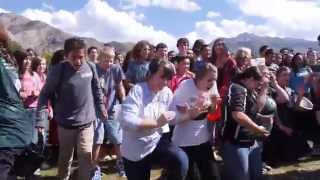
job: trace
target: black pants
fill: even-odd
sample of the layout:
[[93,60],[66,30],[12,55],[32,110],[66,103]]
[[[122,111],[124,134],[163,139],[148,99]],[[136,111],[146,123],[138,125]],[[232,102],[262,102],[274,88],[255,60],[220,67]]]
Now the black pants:
[[155,150],[150,154],[141,160],[137,161],[131,161],[125,158],[124,158],[124,165],[127,177],[128,180],[149,180],[150,176],[151,166],[154,164],[160,164],[164,166],[167,170],[167,180],[184,180],[187,175],[188,165],[188,158],[185,152],[180,148],[170,142],[167,137],[162,137]]
[[[215,161],[214,160],[212,148],[209,142],[195,146],[182,147],[182,148],[186,153],[188,155],[189,161],[189,168],[187,178],[187,180],[196,180],[200,178],[202,180],[216,180],[220,179],[220,177],[217,165]],[[199,175],[197,172],[197,167],[199,171]]]
[[0,149],[0,180],[7,180],[9,176],[9,174],[14,172],[14,169],[13,169],[16,158],[23,152],[23,149],[11,149],[7,148],[5,149]]
[[289,136],[282,131],[276,126],[272,129],[272,131],[270,136],[264,143],[263,151],[262,155],[263,161],[272,166],[277,166],[281,164],[282,163],[294,161],[301,157],[311,152],[311,149],[310,149],[304,136],[294,131],[292,135],[290,136]]

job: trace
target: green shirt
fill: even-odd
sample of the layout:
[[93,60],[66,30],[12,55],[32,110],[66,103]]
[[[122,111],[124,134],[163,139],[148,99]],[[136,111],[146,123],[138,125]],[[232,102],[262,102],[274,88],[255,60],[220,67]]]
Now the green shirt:
[[23,106],[22,102],[18,93],[10,77],[10,76],[3,63],[3,60],[0,56],[0,148],[22,148],[30,144],[32,138],[32,134],[34,127],[35,122],[30,115]]

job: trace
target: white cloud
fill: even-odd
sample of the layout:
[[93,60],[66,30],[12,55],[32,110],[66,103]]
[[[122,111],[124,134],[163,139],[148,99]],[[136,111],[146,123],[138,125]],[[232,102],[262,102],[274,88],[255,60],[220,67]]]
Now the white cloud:
[[212,18],[219,17],[222,15],[218,12],[212,11],[209,11],[206,16],[207,18],[211,19]]
[[273,29],[263,25],[258,25],[248,24],[247,22],[240,20],[231,20],[226,19],[222,20],[217,23],[213,21],[208,20],[196,22],[195,24],[194,31],[191,32],[186,35],[191,41],[193,41],[197,39],[203,39],[208,43],[215,39],[219,37],[232,37],[236,36],[241,33],[247,32],[252,33],[259,35],[265,35],[274,36],[275,34],[274,30]]
[[47,23],[66,32],[73,33],[77,34],[78,22],[76,21],[78,21],[74,13],[68,11],[62,10],[51,12],[46,11],[38,9],[26,9],[26,10],[22,12],[22,15],[32,20],[39,20]]
[[[257,35],[264,36],[290,37],[308,39],[314,41],[320,32],[320,24],[316,22],[320,17],[320,0],[259,0],[259,3],[255,0],[226,0],[232,3],[240,9],[242,19],[223,19],[219,21],[215,20],[207,20],[196,22],[193,31],[186,35],[192,40],[200,38],[204,39],[209,42],[218,37],[232,37],[245,32],[253,33]],[[260,23],[256,24],[247,22],[242,17],[257,17],[262,19]],[[214,16],[216,14],[207,12],[207,18]]]
[[163,31],[155,29],[153,26],[144,24],[138,21],[144,18],[143,14],[130,13],[126,12],[118,11],[111,7],[106,1],[96,0],[89,0],[83,8],[72,12],[63,10],[53,11],[52,12],[36,9],[28,9],[23,12],[22,15],[33,20],[40,20],[65,31],[71,33],[81,36],[86,36],[95,38],[101,41],[108,42],[108,41],[133,42],[144,39],[153,43],[164,42],[170,45],[174,45],[176,40],[174,36]]
[[264,19],[265,21],[264,25],[274,29],[276,35],[281,37],[285,36],[303,38],[307,39],[314,40],[320,31],[320,24],[316,21],[320,19],[320,0],[259,0],[258,4],[256,0],[229,0],[233,3],[238,7],[244,15],[251,16],[259,17]]
[[[151,6],[164,8],[167,9],[174,9],[182,11],[191,12],[193,12],[201,9],[201,8],[197,3],[192,0],[121,0],[121,4],[123,8],[128,9],[136,7],[136,6],[149,7]],[[122,3],[126,2],[129,4],[124,4]]]
[[0,13],[10,13],[10,11],[0,8]]
[[134,11],[129,11],[128,14],[132,17],[138,21],[142,21],[146,19],[145,15],[142,13],[138,13]]

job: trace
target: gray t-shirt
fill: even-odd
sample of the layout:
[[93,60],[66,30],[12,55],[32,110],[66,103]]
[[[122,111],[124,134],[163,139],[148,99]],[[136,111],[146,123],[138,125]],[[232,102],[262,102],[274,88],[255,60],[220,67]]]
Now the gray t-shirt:
[[97,70],[99,79],[102,89],[103,93],[106,98],[105,106],[108,112],[108,117],[109,119],[113,119],[114,109],[114,105],[119,104],[119,102],[116,95],[117,95],[117,89],[120,85],[121,81],[125,79],[125,76],[120,66],[115,64],[113,64],[109,69],[105,70],[104,70],[98,66],[97,65]]
[[84,126],[90,123],[96,119],[95,104],[99,113],[104,111],[103,100],[103,96],[101,88],[99,82],[95,66],[94,64],[89,65],[87,62],[83,64],[78,71],[74,70],[72,66],[68,62],[64,62],[53,67],[48,75],[46,82],[40,94],[38,104],[38,111],[40,115],[44,108],[46,108],[49,100],[56,91],[58,94],[58,98],[54,104],[55,119],[59,125],[65,128],[76,128]]

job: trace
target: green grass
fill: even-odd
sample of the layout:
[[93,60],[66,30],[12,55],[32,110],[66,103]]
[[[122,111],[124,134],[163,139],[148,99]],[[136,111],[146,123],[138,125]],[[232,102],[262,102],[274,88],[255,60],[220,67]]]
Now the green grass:
[[[103,174],[103,180],[126,180],[126,178],[122,178],[118,176],[114,167],[114,161],[108,161],[110,162],[105,162],[101,164],[101,170]],[[57,172],[57,168],[55,167],[47,170],[42,170],[41,173],[41,178],[39,179],[48,180],[55,180],[56,178]],[[151,173],[151,178],[152,180],[156,180],[160,175],[161,171],[160,169],[153,169]],[[72,174],[71,176],[73,180],[76,180],[76,167],[73,166]]]
[[[283,165],[279,167],[274,169],[267,174],[264,179],[267,180],[305,180],[319,180],[320,174],[320,157],[310,157],[303,160],[294,163]],[[114,161],[108,161],[110,162],[105,162],[101,164],[103,175],[103,180],[126,180],[126,178],[120,178],[117,174],[114,168]],[[41,171],[41,180],[55,180],[56,178],[57,171],[56,167],[47,170]],[[161,169],[153,169],[151,173],[151,180],[157,180],[161,173]],[[76,174],[78,173],[73,173],[72,180],[76,180]],[[75,169],[77,168],[72,168]]]

